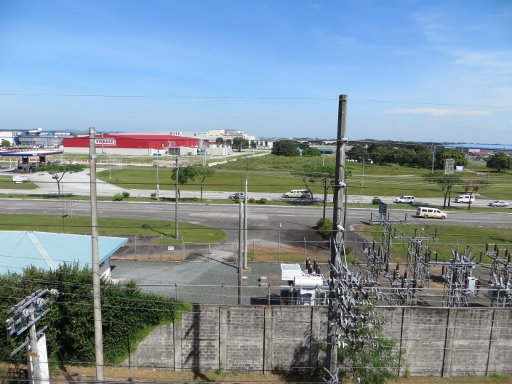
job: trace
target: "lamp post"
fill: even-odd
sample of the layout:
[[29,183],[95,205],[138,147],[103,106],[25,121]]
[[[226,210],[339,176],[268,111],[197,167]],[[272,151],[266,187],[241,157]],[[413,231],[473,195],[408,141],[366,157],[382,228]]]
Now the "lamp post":
[[360,196],[361,194],[361,198],[360,202],[362,206],[363,196],[364,181],[365,171],[365,160],[366,159],[362,158],[362,172],[361,187],[361,191]]
[[431,173],[434,174],[434,170],[435,158],[435,147],[432,143],[432,168]]
[[176,181],[175,186],[175,238],[177,239],[179,238],[179,234],[178,213],[178,205],[179,185],[179,159],[180,158],[176,157],[175,164],[176,169],[175,174]]
[[278,256],[280,256],[280,235],[282,224],[283,223],[279,223],[278,238]]
[[159,198],[159,165],[157,161],[156,164],[156,176],[157,180],[156,189],[156,196],[158,200]]

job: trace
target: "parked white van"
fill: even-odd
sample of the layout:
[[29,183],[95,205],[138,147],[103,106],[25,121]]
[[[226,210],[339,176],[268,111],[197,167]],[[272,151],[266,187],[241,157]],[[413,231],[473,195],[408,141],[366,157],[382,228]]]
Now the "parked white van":
[[466,195],[461,195],[456,198],[455,201],[457,203],[469,203],[469,202],[473,203],[475,201],[475,197],[474,195],[464,194]]
[[292,190],[283,194],[282,198],[309,198],[311,197],[311,193],[306,189],[302,189],[298,190]]
[[426,207],[418,207],[417,209],[416,216],[422,218],[435,218],[446,219],[448,215],[444,212],[436,208]]

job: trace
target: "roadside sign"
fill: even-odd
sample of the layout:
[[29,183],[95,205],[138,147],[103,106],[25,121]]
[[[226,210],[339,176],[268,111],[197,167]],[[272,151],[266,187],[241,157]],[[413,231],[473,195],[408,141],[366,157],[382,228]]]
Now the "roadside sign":
[[387,204],[383,202],[379,202],[379,213],[382,215],[386,215],[387,213]]

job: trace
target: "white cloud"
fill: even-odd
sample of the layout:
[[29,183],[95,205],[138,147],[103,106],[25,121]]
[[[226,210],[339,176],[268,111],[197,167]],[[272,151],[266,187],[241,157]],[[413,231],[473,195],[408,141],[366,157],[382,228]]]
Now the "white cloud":
[[489,111],[475,110],[463,110],[443,108],[412,108],[408,109],[394,109],[385,111],[385,113],[392,114],[415,114],[426,115],[435,117],[458,116],[472,116],[489,115],[490,113]]

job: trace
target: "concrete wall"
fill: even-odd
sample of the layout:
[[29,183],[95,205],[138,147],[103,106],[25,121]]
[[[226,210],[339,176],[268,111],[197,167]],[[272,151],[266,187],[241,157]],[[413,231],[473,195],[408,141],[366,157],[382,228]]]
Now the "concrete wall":
[[[269,372],[276,368],[288,370],[309,370],[322,365],[324,356],[319,349],[319,343],[326,340],[327,307],[293,306],[230,306],[196,305],[191,313],[185,314],[179,323],[158,327],[142,342],[131,356],[130,365],[135,366],[182,370],[213,370]],[[400,361],[397,370],[416,376],[444,376],[512,374],[512,311],[508,309],[486,308],[464,308],[384,307],[379,309],[385,318],[384,329],[385,336],[397,340],[397,346],[405,350],[405,358]]]

